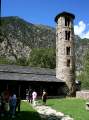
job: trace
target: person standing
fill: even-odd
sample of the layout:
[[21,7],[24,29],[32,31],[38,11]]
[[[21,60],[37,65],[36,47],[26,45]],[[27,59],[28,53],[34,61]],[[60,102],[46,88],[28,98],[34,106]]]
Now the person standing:
[[34,107],[36,104],[37,92],[34,90],[32,93],[32,100]]
[[5,101],[4,96],[4,92],[2,92],[1,95],[1,116],[3,117],[5,114]]
[[32,90],[30,88],[29,93],[29,101],[32,105]]
[[9,111],[9,99],[10,93],[8,89],[7,88],[4,92],[4,96],[5,104],[4,108],[5,110],[5,115],[8,115]]
[[26,100],[29,101],[29,91],[30,90],[26,89]]
[[18,109],[18,114],[20,112],[20,108],[21,102],[21,97],[19,95],[17,98],[16,107],[17,111]]
[[10,109],[10,113],[13,119],[15,117],[16,109],[16,105],[17,99],[15,94],[14,93],[11,97],[10,95],[9,103]]
[[45,90],[43,90],[42,99],[44,106],[46,104],[47,98],[47,94]]

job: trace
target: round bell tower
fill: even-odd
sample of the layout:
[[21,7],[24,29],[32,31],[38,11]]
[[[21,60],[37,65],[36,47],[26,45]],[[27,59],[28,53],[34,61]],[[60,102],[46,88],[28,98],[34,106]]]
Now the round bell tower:
[[68,95],[69,94],[71,97],[73,93],[74,95],[75,89],[75,54],[74,45],[75,47],[74,42],[74,26],[73,21],[75,17],[73,14],[67,12],[63,12],[59,14],[55,17],[55,22],[57,23],[56,28],[56,77],[59,79],[63,80],[66,84],[68,87],[69,91]]

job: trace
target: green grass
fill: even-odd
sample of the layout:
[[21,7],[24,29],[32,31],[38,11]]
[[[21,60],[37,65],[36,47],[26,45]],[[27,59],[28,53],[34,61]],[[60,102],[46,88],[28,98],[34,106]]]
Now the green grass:
[[89,111],[86,111],[85,106],[86,101],[81,99],[69,98],[71,99],[50,99],[47,101],[47,105],[48,105],[60,112],[62,112],[66,115],[69,115],[75,119],[73,120],[89,120]]
[[[41,119],[38,113],[33,109],[29,103],[25,102],[21,102],[21,112],[18,114],[16,114],[16,118],[14,118],[14,120],[41,120]],[[6,117],[1,118],[0,120],[13,120],[12,118],[8,117],[4,116]]]
[[[75,119],[73,120],[89,120],[89,110],[88,112],[85,108],[85,105],[86,101],[82,99],[68,98],[66,99],[48,99],[47,101],[47,105],[50,106],[60,112],[62,112],[66,115],[71,115],[69,116]],[[16,114],[16,118],[14,120],[41,120],[41,119],[38,113],[33,109],[29,103],[25,102],[22,101],[21,104],[21,112],[18,114]],[[6,117],[6,116],[1,119],[0,120],[12,120],[10,117]],[[42,102],[41,100],[40,102]]]

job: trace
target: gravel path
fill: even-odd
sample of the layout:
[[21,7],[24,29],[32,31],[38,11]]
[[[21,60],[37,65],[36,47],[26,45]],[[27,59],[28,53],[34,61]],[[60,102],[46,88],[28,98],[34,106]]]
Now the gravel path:
[[33,107],[40,115],[42,119],[47,120],[74,120],[74,119],[69,117],[68,115],[64,115],[63,113],[59,112],[58,112],[50,107],[49,106],[39,105],[35,105],[37,106],[33,106]]

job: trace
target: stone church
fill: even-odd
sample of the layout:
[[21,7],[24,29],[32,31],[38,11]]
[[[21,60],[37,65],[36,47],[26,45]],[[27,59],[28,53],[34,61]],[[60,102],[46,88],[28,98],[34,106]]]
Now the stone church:
[[42,95],[42,91],[44,88],[47,92],[49,97],[50,96],[56,96],[67,95],[67,93],[71,96],[73,96],[75,93],[75,59],[74,40],[74,28],[73,21],[75,17],[73,14],[66,12],[62,12],[55,17],[56,27],[56,70],[41,68],[32,68],[28,66],[26,67],[22,66],[10,65],[0,65],[0,92],[1,92],[7,88],[10,90],[14,91],[16,94],[20,96],[24,99],[26,94],[26,89],[30,90],[28,89],[36,90],[38,94],[38,96],[40,96]]

